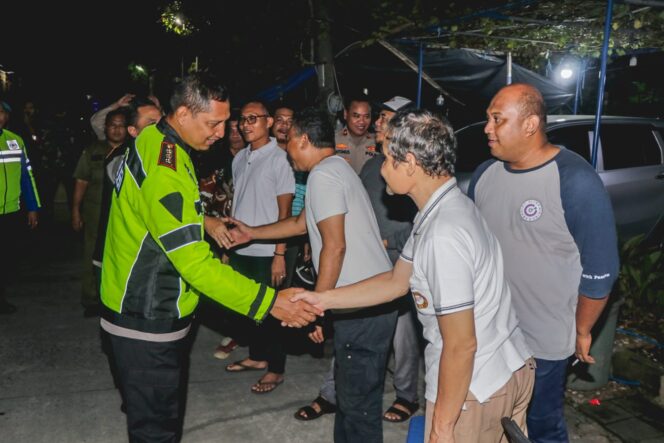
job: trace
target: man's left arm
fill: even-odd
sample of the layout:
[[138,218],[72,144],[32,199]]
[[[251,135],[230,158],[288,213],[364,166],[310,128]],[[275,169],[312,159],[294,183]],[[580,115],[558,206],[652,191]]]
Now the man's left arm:
[[582,268],[576,314],[576,355],[579,360],[586,363],[594,363],[594,359],[588,354],[592,343],[591,330],[607,304],[608,298],[619,271],[618,248],[614,214],[609,196],[598,175],[583,162],[582,166],[570,162],[566,164],[564,160],[560,166],[561,197],[567,226],[578,248]]
[[418,253],[421,254],[422,269],[425,274],[431,295],[431,299],[437,318],[443,346],[439,364],[437,397],[434,409],[431,435],[429,443],[454,442],[454,427],[460,415],[467,396],[472,378],[477,343],[474,316],[474,305],[475,301],[474,284],[475,275],[472,258],[461,230],[455,230],[435,237],[420,245]]
[[34,177],[27,152],[24,146],[21,146],[22,150],[21,167],[21,195],[25,204],[28,214],[28,224],[32,230],[37,226],[38,220],[38,211],[41,205]]
[[609,299],[608,295],[602,298],[590,298],[580,293],[578,300],[576,315],[576,348],[575,353],[577,358],[582,362],[590,364],[594,364],[595,360],[589,353],[592,342],[591,330],[604,309]]
[[440,331],[443,338],[444,344],[439,363],[437,397],[434,408],[431,435],[428,443],[454,442],[454,427],[460,415],[469,390],[472,377],[475,354],[477,347],[473,308],[437,317]]
[[[286,277],[286,263],[285,259],[286,247],[286,243],[277,243],[275,247],[271,270],[272,284],[275,288],[280,286]],[[280,221],[290,217],[293,198],[293,194],[283,194],[277,196],[277,201],[279,213],[278,220]]]

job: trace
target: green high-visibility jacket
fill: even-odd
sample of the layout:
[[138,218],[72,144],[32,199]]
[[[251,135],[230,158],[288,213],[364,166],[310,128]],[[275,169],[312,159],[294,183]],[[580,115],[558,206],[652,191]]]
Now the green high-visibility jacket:
[[23,199],[27,211],[37,211],[41,206],[30,163],[23,139],[15,133],[5,129],[0,129],[0,215],[14,213],[20,209],[20,200]]
[[231,309],[258,321],[263,320],[271,308],[276,295],[274,289],[258,283],[241,275],[214,258],[208,244],[204,239],[204,216],[201,205],[197,180],[189,153],[190,148],[163,118],[158,124],[146,127],[125,154],[123,164],[116,177],[104,250],[101,292],[102,303],[108,308],[103,315],[105,319],[119,326],[148,333],[165,333],[179,330],[187,326],[199,299],[199,294],[204,294]]

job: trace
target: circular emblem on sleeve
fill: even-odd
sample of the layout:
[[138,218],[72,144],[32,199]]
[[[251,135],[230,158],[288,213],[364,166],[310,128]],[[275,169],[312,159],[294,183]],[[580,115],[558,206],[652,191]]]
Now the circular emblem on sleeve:
[[412,294],[416,305],[418,309],[424,309],[428,307],[428,302],[426,298],[421,294],[417,292],[413,292]]
[[520,210],[520,215],[523,220],[528,222],[532,222],[537,220],[541,217],[543,210],[542,205],[539,201],[532,199],[526,201],[521,205]]

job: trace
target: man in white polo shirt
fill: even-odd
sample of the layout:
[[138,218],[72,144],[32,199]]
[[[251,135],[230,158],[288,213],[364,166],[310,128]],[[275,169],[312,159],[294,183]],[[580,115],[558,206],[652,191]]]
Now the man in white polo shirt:
[[504,435],[500,420],[503,416],[512,417],[525,432],[525,416],[534,381],[534,363],[511,306],[511,294],[504,275],[502,254],[498,242],[473,204],[459,189],[453,176],[456,153],[456,142],[450,125],[426,111],[398,112],[390,121],[383,145],[385,159],[381,172],[392,192],[410,195],[419,209],[411,235],[395,267],[391,270],[354,285],[318,293],[302,293],[292,300],[303,299],[323,309],[333,309],[368,306],[397,298],[411,289],[428,345],[425,352],[426,397],[427,401],[425,442],[478,442],[499,442]]
[[[290,216],[291,207],[295,186],[293,171],[288,161],[286,153],[278,146],[275,138],[269,136],[269,131],[274,122],[265,105],[259,102],[249,102],[242,107],[238,123],[245,140],[249,145],[234,157],[232,167],[234,186],[233,216],[254,224],[272,223]],[[249,357],[226,366],[228,372],[240,372],[267,369],[263,377],[251,388],[252,392],[260,394],[271,392],[283,382],[286,358],[283,342],[282,327],[269,315],[261,325],[245,323],[248,329]],[[280,287],[286,277],[285,244],[272,242],[251,244],[231,251],[229,264],[238,272],[261,283],[275,287]]]

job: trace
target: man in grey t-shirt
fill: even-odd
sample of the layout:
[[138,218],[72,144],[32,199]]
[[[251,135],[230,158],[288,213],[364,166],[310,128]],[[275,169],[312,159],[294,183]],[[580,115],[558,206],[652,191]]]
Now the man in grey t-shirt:
[[[236,220],[237,226],[231,233],[236,245],[251,240],[286,238],[309,233],[314,266],[318,274],[316,290],[321,291],[355,283],[391,269],[391,264],[384,247],[369,198],[357,175],[344,159],[335,156],[333,130],[326,116],[318,111],[311,109],[296,114],[289,136],[287,150],[296,170],[310,171],[305,200],[305,210],[298,216],[268,225],[251,228]],[[387,356],[396,320],[396,312],[392,306],[381,305],[377,307],[360,310],[334,312],[335,348],[336,359],[335,374],[338,407],[335,422],[334,438],[336,442],[382,442],[382,397]]]
[[513,294],[513,305],[521,327],[537,361],[535,387],[527,419],[529,438],[534,442],[567,442],[568,438],[564,417],[564,393],[567,358],[574,353],[581,362],[592,364],[594,360],[589,354],[592,339],[590,332],[604,308],[618,272],[618,252],[614,218],[610,200],[597,174],[587,162],[573,152],[549,143],[545,132],[546,110],[542,96],[535,87],[524,84],[515,84],[502,88],[489,104],[485,129],[493,159],[479,165],[467,190],[500,243],[505,256],[505,272]]

